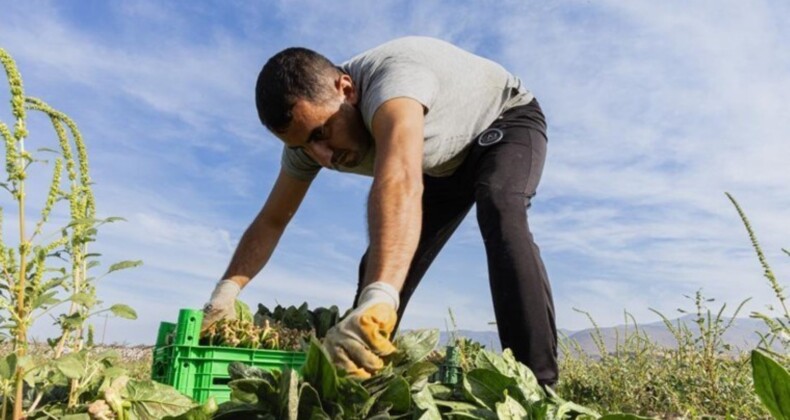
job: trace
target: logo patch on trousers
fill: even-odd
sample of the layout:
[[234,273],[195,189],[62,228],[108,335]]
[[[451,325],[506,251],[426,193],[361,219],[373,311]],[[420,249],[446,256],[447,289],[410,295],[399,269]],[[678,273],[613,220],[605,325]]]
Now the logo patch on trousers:
[[505,136],[502,130],[495,128],[490,128],[479,134],[477,142],[480,146],[489,146],[494,144],[500,141]]

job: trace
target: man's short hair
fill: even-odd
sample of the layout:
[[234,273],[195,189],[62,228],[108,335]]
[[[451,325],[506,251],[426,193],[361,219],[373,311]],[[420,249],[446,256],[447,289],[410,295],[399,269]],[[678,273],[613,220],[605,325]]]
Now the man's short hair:
[[332,62],[322,55],[309,49],[298,47],[293,47],[284,50],[271,57],[263,67],[259,74],[256,85],[256,106],[260,120],[269,130],[280,133],[286,130],[292,119],[292,110],[295,103],[298,99],[304,99],[316,103],[321,103],[331,98],[332,85],[327,82],[329,78],[333,78],[342,73]]

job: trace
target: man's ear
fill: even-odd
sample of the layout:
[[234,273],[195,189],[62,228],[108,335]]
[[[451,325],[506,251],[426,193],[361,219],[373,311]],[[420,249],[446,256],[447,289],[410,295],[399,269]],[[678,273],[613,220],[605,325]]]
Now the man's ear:
[[343,74],[337,79],[336,86],[343,94],[347,102],[352,105],[356,105],[358,101],[358,96],[352,78],[347,74]]

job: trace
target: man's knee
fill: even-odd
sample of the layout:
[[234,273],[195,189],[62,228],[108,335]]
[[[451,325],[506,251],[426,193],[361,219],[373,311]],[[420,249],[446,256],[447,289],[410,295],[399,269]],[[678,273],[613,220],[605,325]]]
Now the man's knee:
[[519,225],[523,225],[526,219],[526,210],[530,204],[530,197],[522,192],[510,190],[506,185],[488,184],[478,186],[476,190],[477,217],[481,228],[485,225],[507,226],[515,223]]

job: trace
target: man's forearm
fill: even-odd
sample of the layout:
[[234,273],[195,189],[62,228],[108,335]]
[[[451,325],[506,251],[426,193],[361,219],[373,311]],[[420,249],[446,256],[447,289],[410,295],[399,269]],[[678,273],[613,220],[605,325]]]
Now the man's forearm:
[[303,181],[292,177],[282,170],[281,171],[264,206],[242,236],[229,265],[222,279],[231,279],[243,287],[261,270],[268,261],[285,229],[289,222],[296,212],[310,185],[310,181]]
[[403,284],[418,243],[421,227],[421,216],[422,178],[414,179],[403,173],[392,176],[381,177],[375,180],[371,189],[368,205],[368,215],[370,246],[364,282],[365,286],[375,281],[382,281],[390,284],[400,290]]
[[243,235],[236,249],[229,265],[222,279],[231,279],[243,287],[261,270],[268,261],[272,254],[282,234],[284,229],[273,226],[263,224],[259,227],[254,223],[248,227]]

